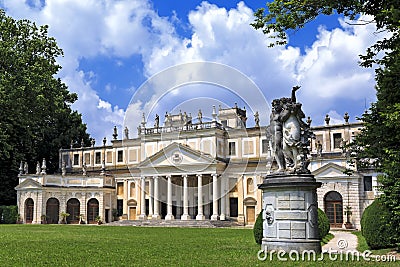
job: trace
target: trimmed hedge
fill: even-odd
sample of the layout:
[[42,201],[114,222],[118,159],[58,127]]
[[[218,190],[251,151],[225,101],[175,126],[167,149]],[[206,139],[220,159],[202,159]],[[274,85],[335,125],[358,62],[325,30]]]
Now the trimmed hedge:
[[318,209],[318,223],[319,233],[320,239],[322,239],[329,233],[330,229],[330,224],[327,216],[324,211],[319,208]]
[[362,234],[365,238],[368,245],[371,249],[377,249],[395,247],[395,242],[394,238],[396,234],[395,230],[390,226],[390,213],[388,209],[376,198],[364,211],[361,221],[361,229]]
[[264,211],[261,211],[258,215],[255,223],[253,227],[253,232],[255,240],[256,243],[261,245],[263,236],[263,223],[262,212]]
[[6,224],[15,224],[18,217],[18,210],[17,206],[0,206],[0,217],[1,223]]

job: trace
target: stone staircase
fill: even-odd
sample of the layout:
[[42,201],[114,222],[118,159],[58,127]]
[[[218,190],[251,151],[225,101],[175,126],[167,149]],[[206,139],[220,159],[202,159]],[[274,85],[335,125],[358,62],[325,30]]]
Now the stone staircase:
[[203,228],[207,228],[228,227],[243,227],[244,225],[237,222],[228,220],[226,221],[217,221],[205,220],[201,221],[193,220],[188,220],[184,221],[177,219],[179,220],[126,220],[116,221],[109,223],[103,225],[110,226],[130,226],[153,227],[180,227]]

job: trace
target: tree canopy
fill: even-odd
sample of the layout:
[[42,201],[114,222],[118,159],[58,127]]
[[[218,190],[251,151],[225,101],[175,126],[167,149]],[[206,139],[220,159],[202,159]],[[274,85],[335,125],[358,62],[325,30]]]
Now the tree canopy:
[[[376,71],[376,85],[377,101],[371,105],[368,112],[364,113],[360,119],[364,122],[364,128],[351,145],[359,169],[374,167],[378,171],[383,174],[379,176],[380,190],[384,193],[381,197],[383,202],[391,212],[391,223],[398,234],[396,242],[400,242],[400,78],[400,4],[398,0],[339,0],[335,1],[325,0],[275,0],[267,4],[267,9],[261,8],[255,12],[255,20],[252,26],[256,29],[260,29],[266,34],[277,40],[271,46],[287,44],[287,31],[300,29],[320,15],[327,15],[338,14],[343,15],[354,22],[360,24],[375,23],[377,32],[385,31],[389,33],[387,38],[378,41],[366,50],[365,54],[360,56],[362,60],[361,65],[365,67],[377,66]],[[369,15],[372,19],[368,21],[354,21],[361,14]],[[380,51],[383,56],[377,56]]]
[[14,188],[18,183],[17,175],[20,162],[24,161],[28,162],[30,173],[34,172],[37,160],[41,163],[44,157],[47,161],[47,171],[51,173],[58,170],[58,152],[61,147],[68,147],[72,141],[80,144],[82,139],[89,146],[89,136],[86,132],[86,125],[82,123],[81,115],[70,107],[77,99],[77,95],[69,92],[67,87],[60,79],[55,76],[62,67],[57,64],[56,59],[64,54],[58,46],[55,39],[48,36],[48,26],[38,26],[28,20],[16,20],[6,15],[4,11],[0,9],[0,182],[1,186],[0,193],[0,203],[7,205],[16,203],[16,195]]

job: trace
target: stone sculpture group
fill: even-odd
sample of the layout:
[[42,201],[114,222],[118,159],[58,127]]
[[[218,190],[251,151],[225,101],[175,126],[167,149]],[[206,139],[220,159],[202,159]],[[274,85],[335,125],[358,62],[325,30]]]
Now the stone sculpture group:
[[267,135],[271,137],[273,159],[276,160],[278,168],[275,172],[278,173],[293,173],[302,174],[310,173],[308,166],[310,162],[309,155],[309,151],[310,139],[314,137],[310,129],[310,125],[302,121],[305,116],[301,108],[302,104],[297,102],[295,93],[301,86],[295,86],[292,90],[291,98],[282,97],[282,98],[273,100],[272,105],[272,111],[270,117],[270,125],[267,130]]

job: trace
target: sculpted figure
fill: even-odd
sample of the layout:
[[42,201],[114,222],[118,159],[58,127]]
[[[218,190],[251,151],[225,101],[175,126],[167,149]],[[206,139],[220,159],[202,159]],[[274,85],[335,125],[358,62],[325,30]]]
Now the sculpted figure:
[[295,93],[301,86],[295,86],[292,90],[291,98],[283,98],[273,100],[272,105],[273,106],[270,119],[270,131],[274,156],[278,166],[278,172],[303,173],[309,173],[308,167],[309,163],[308,154],[309,154],[308,147],[310,143],[310,138],[314,137],[310,130],[310,126],[302,120],[306,116],[301,109],[302,105],[301,103],[297,103]]

